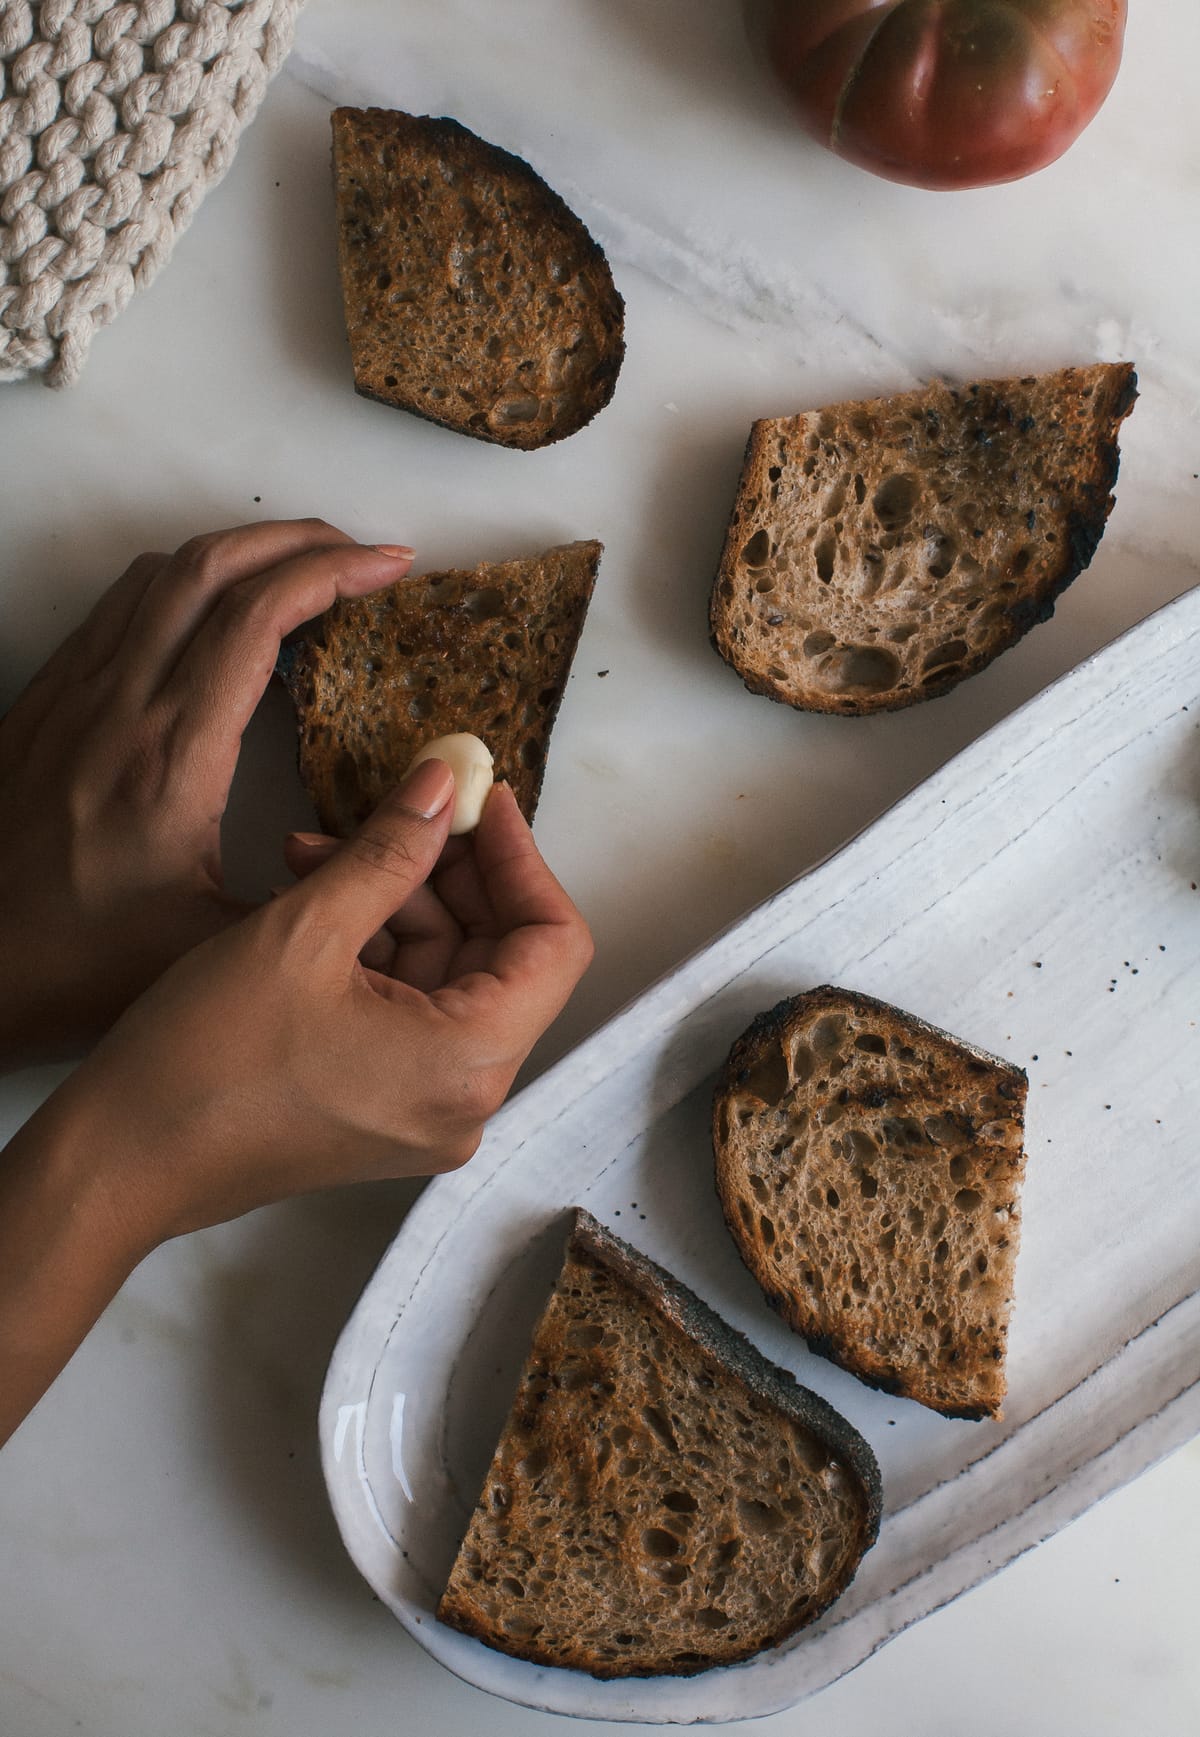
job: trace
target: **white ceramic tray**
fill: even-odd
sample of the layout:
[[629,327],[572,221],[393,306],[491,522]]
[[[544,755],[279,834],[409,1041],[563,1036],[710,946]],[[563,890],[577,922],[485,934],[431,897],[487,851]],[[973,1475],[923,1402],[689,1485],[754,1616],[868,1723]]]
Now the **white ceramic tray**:
[[[842,1675],[903,1628],[980,1581],[1200,1429],[1200,1158],[1196,1139],[1200,1038],[1200,589],[1168,606],[994,729],[839,852],[738,923],[508,1105],[470,1166],[428,1188],[375,1274],[337,1345],[319,1415],[323,1464],[348,1551],[380,1597],[428,1652],[471,1683],[530,1707],[615,1721],[712,1722],[776,1712]],[[565,1210],[578,1201],[678,1275],[765,1351],[845,1412],[875,1447],[887,1501],[880,1538],[847,1594],[818,1624],[755,1661],[692,1678],[610,1682],[515,1661],[436,1623],[432,1611],[478,1490],[559,1255]],[[712,1188],[708,1114],[712,1078],[730,1043],[754,1014],[787,993],[828,980],[890,1000],[1025,1066],[1030,1074],[1025,1202],[1004,1422],[956,1423],[871,1391],[816,1357],[768,1311],[728,1240]]]

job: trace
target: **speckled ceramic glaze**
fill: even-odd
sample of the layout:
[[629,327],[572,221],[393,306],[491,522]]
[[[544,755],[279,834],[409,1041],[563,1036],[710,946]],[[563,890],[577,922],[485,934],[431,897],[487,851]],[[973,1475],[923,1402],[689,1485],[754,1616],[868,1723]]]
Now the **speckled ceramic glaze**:
[[[895,1634],[1053,1531],[1200,1427],[1200,1296],[1195,1290],[1200,1201],[1193,1126],[1200,926],[1200,591],[1193,591],[1114,644],[975,744],[848,846],[760,908],[611,1023],[506,1108],[472,1166],[430,1187],[368,1287],[336,1350],[319,1420],[326,1477],[346,1545],[377,1593],[431,1654],[472,1683],[531,1707],[608,1720],[714,1722],[778,1711],[841,1675]],[[881,1537],[846,1596],[812,1629],[743,1666],[689,1678],[610,1683],[518,1662],[437,1624],[432,1613],[506,1412],[532,1323],[556,1271],[566,1208],[578,1201],[688,1283],[765,1352],[844,1411],[882,1461],[886,1505]],[[1003,1423],[953,1423],[867,1388],[815,1357],[770,1314],[729,1241],[712,1188],[709,1109],[714,1071],[748,1018],[786,993],[827,981],[888,999],[1026,1067],[1030,1077],[1023,1232]]]

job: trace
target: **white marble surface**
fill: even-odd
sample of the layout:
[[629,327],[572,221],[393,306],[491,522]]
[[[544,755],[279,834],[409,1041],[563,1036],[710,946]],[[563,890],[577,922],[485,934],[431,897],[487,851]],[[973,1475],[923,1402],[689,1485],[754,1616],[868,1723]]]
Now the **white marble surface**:
[[[544,1064],[757,900],[825,853],[967,741],[1115,633],[1200,579],[1200,131],[1193,91],[1200,22],[1190,0],[1136,7],[1125,68],[1108,106],[1071,155],[1035,180],[975,195],[927,195],[864,178],[797,136],[745,50],[735,0],[311,0],[294,60],[161,280],[98,339],[82,384],[67,397],[29,383],[2,389],[1,704],[130,554],[226,521],[316,510],[363,538],[414,542],[427,565],[522,553],[563,537],[601,535],[609,551],[553,747],[539,822],[540,841],[594,924],[598,964],[537,1057]],[[482,1698],[424,1658],[377,1605],[340,1553],[316,1467],[315,1403],[332,1340],[414,1191],[402,1186],[292,1204],[162,1250],[142,1268],[0,1464],[0,1732],[32,1737],[82,1730],[114,1737],[322,1736],[331,1730],[525,1733],[557,1722]],[[946,372],[998,372],[1127,353],[1139,365],[1144,395],[1125,431],[1117,508],[1097,558],[1044,628],[954,695],[906,714],[862,722],[799,717],[748,695],[707,647],[703,607],[749,419]],[[351,393],[331,244],[327,114],[331,94],[450,112],[532,159],[586,215],[609,250],[628,306],[629,357],[613,405],[580,436],[537,456],[491,450],[362,401]],[[934,1616],[813,1702],[755,1727],[765,1733],[895,1731],[1190,1736],[1200,1723],[1193,1564],[1200,1535],[1200,1455],[1194,1445],[957,1605]],[[260,890],[278,875],[278,836],[307,813],[292,773],[287,704],[273,693],[255,727],[230,822],[237,881]],[[50,1081],[29,1075],[0,1087],[0,1132],[12,1128]]]

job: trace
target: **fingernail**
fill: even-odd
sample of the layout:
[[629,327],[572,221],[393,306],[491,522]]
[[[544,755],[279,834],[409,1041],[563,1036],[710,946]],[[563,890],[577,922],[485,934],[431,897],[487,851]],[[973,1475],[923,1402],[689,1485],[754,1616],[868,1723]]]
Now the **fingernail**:
[[431,820],[444,809],[454,795],[454,778],[450,766],[440,759],[432,758],[421,762],[405,778],[398,787],[396,794],[406,807]]
[[376,551],[386,557],[400,559],[406,558],[411,559],[415,554],[415,550],[409,546],[390,544],[378,544],[372,546]]
[[287,842],[297,844],[306,849],[327,849],[339,841],[327,835],[304,832],[292,832],[287,835]]

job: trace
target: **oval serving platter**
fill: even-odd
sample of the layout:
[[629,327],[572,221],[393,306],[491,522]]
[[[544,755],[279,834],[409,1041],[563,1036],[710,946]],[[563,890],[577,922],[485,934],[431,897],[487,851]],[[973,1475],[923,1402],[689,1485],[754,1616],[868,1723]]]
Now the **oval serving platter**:
[[[1200,589],[1161,610],[993,729],[836,854],[766,901],[505,1106],[469,1167],[432,1183],[405,1222],[343,1331],[328,1372],[318,1425],[327,1486],[347,1548],[368,1582],[422,1647],[465,1680],[517,1703],[566,1715],[654,1723],[720,1722],[777,1712],[838,1678],[905,1627],[982,1580],[1200,1429],[1200,1168],[1194,1133],[1200,1051]],[[433,1612],[501,1429],[535,1320],[556,1273],[568,1208],[579,1203],[676,1274],[772,1358],[839,1407],[872,1443],[882,1467],[886,1506],[880,1537],[846,1595],[814,1626],[745,1664],[689,1677],[606,1682],[509,1658],[435,1622]],[[714,1193],[708,1119],[713,1078],[732,1041],[757,1012],[797,989],[830,982],[882,997],[1026,1067],[1030,1077],[1022,1240],[1002,1423],[954,1423],[866,1388],[809,1352],[767,1308],[729,1241]]]

